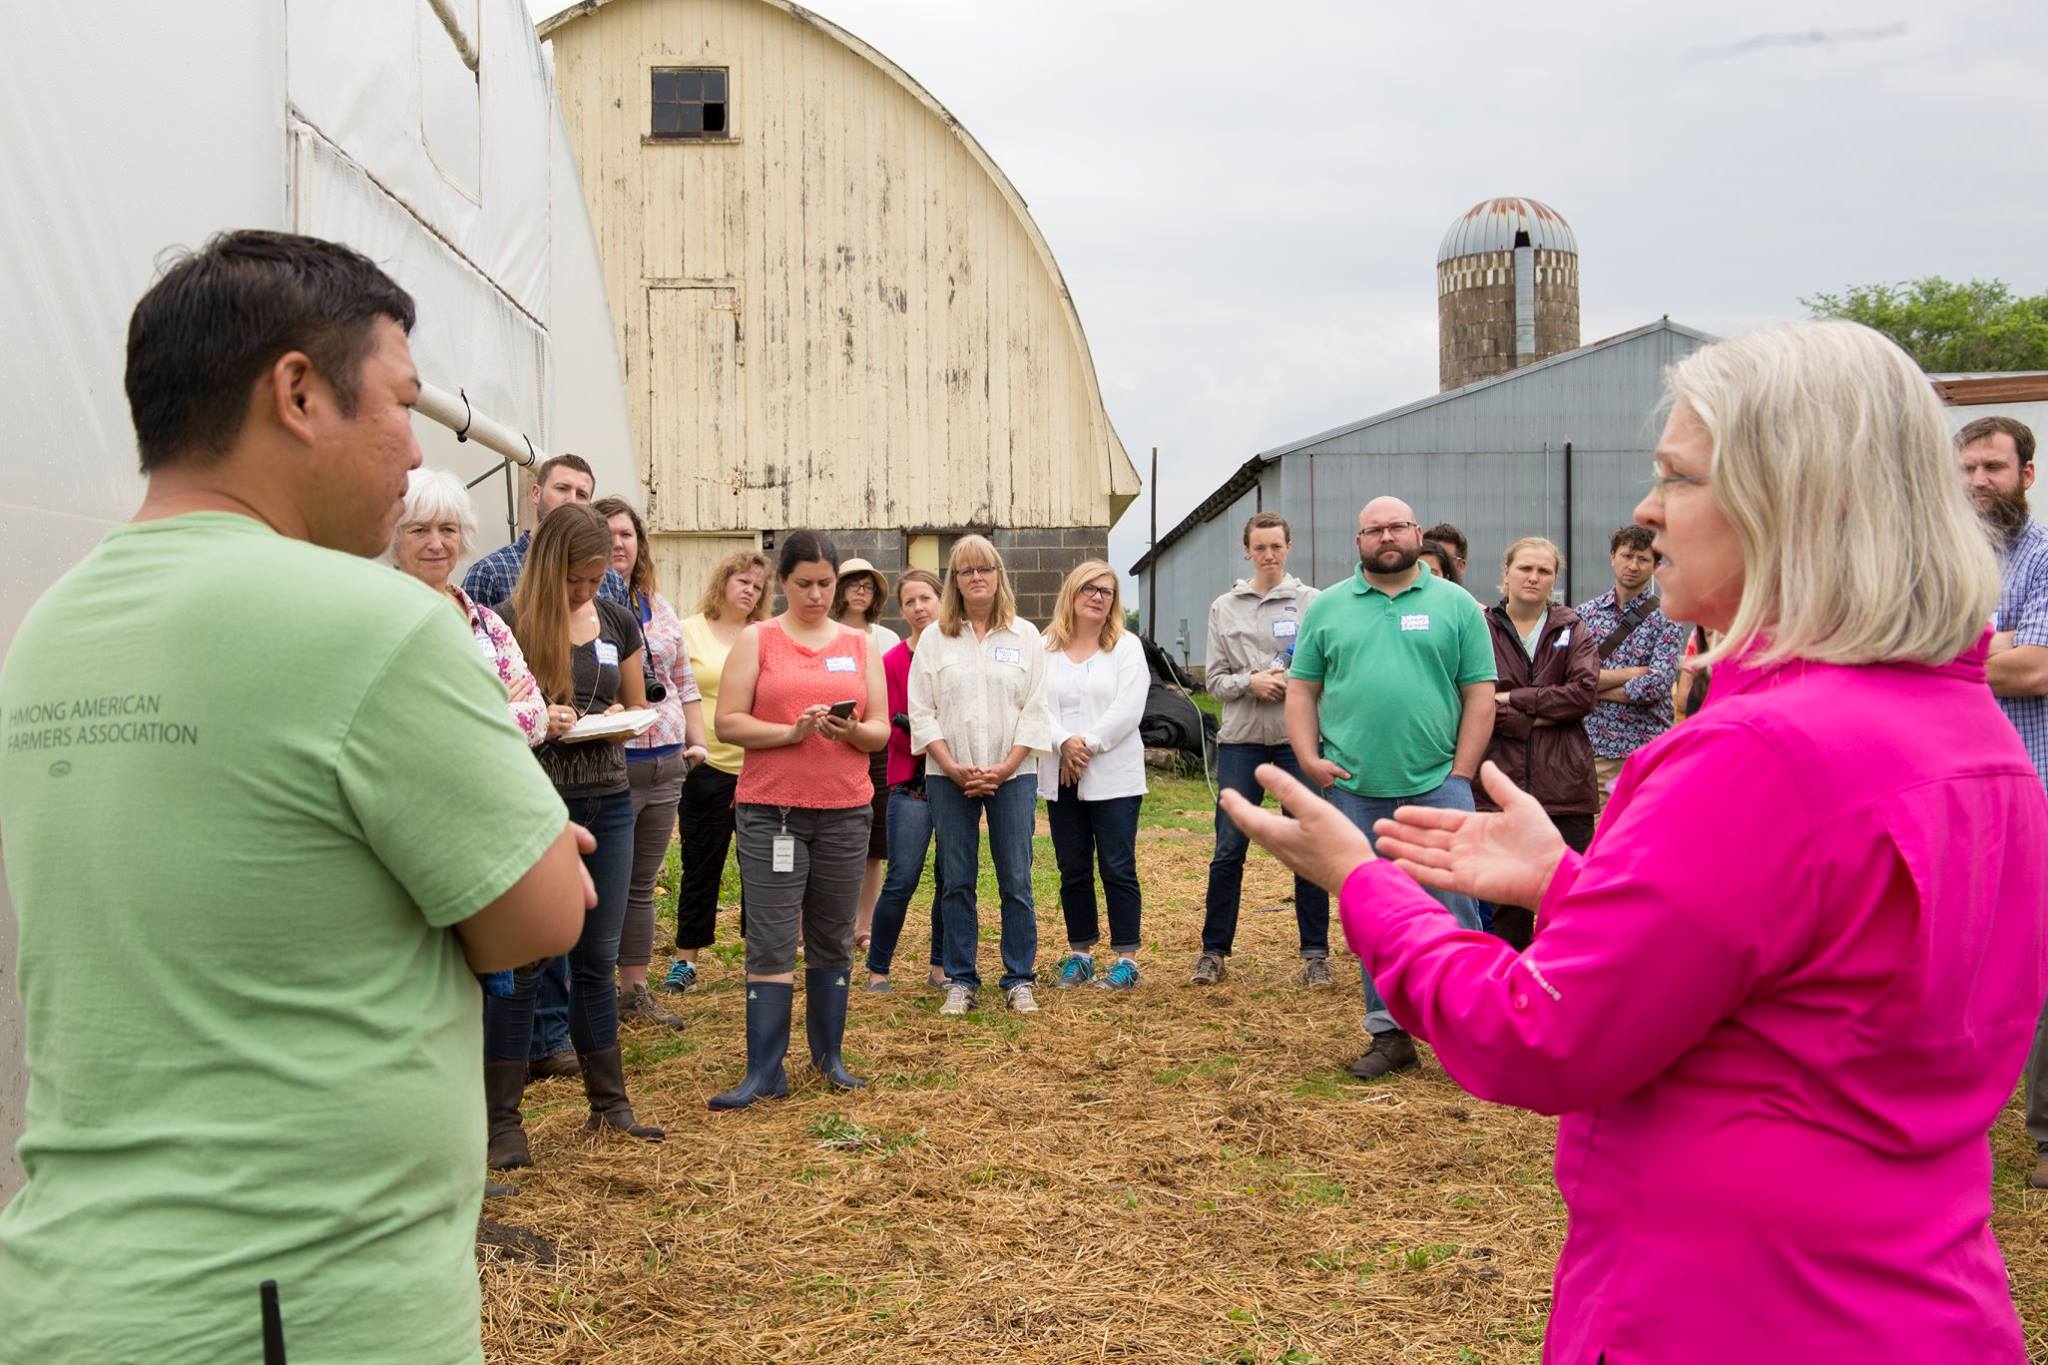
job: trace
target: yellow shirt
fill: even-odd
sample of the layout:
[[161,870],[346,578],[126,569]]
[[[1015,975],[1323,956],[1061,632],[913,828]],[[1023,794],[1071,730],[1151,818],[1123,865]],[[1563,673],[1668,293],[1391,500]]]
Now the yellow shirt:
[[737,746],[722,742],[717,736],[716,713],[722,669],[731,649],[717,638],[708,620],[701,612],[683,620],[682,628],[690,663],[701,697],[706,728],[708,764],[719,771],[736,776],[741,772],[745,752]]

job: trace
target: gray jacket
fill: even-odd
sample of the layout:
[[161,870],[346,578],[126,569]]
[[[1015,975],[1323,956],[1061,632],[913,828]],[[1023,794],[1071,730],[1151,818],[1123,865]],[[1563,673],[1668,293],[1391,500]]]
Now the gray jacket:
[[1262,598],[1247,578],[1213,601],[1208,618],[1205,689],[1224,704],[1219,739],[1224,743],[1275,745],[1286,743],[1284,700],[1259,701],[1248,690],[1250,675],[1289,661],[1300,619],[1319,591],[1289,574]]

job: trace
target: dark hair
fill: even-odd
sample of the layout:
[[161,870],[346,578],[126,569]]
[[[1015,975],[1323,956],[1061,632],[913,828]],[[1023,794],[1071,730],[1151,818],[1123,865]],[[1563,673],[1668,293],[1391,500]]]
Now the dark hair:
[[835,575],[840,559],[835,545],[830,537],[821,532],[806,530],[789,532],[782,540],[778,556],[777,579],[787,579],[800,563],[815,561],[826,562],[834,567]]
[[1425,538],[1421,547],[1421,553],[1431,557],[1436,565],[1438,575],[1452,584],[1461,584],[1462,580],[1456,566],[1455,557],[1451,549],[1437,540]]
[[540,465],[535,476],[537,484],[545,485],[549,474],[556,468],[564,466],[577,471],[590,478],[594,490],[596,481],[593,469],[581,456],[565,453],[553,456]]
[[301,350],[332,389],[343,417],[353,417],[360,394],[361,366],[374,344],[374,323],[386,317],[409,334],[417,317],[411,296],[368,258],[345,246],[313,237],[270,231],[246,230],[216,234],[202,249],[175,258],[137,303],[128,323],[125,381],[143,474],[185,457],[211,463],[226,454],[242,431],[254,385],[282,354]]
[[[620,497],[608,496],[591,504],[592,508],[606,520],[608,531],[610,518],[623,514],[630,518],[635,531],[636,551],[627,584],[632,596],[642,600],[651,599],[658,589],[645,522],[635,508]],[[555,463],[578,459],[567,455],[549,463]]]
[[1424,534],[1426,540],[1434,540],[1441,546],[1449,548],[1456,559],[1465,559],[1468,553],[1469,543],[1465,535],[1453,524],[1443,521],[1428,529]]
[[1610,537],[1609,549],[1610,557],[1625,547],[1635,550],[1650,551],[1653,547],[1653,532],[1647,527],[1637,524],[1630,524],[1618,528]]
[[1291,545],[1291,527],[1286,519],[1277,513],[1260,511],[1249,518],[1244,527],[1242,535],[1242,541],[1245,548],[1249,549],[1249,538],[1254,529],[1277,527],[1282,530],[1286,541]]
[[2002,416],[1989,416],[1975,419],[1962,427],[1956,434],[1955,445],[1958,450],[1998,434],[2005,434],[2013,440],[2020,465],[2024,466],[2032,462],[2036,444],[2034,434],[2027,425],[2013,418]]

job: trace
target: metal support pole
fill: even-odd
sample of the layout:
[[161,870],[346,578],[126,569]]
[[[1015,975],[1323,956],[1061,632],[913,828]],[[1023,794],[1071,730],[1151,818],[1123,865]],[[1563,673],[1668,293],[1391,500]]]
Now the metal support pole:
[[1148,545],[1148,601],[1143,624],[1146,635],[1157,644],[1157,581],[1159,574],[1159,563],[1157,559],[1158,529],[1158,449],[1155,445],[1151,451],[1151,484],[1150,539]]

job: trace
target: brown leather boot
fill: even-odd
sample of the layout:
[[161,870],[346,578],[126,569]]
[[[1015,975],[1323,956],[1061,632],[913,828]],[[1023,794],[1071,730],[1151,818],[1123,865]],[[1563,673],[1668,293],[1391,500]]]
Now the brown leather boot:
[[661,1141],[664,1135],[662,1128],[637,1123],[626,1094],[620,1049],[615,1045],[599,1051],[578,1054],[591,1113],[584,1127],[591,1132],[604,1127],[650,1141]]
[[1348,1065],[1347,1071],[1360,1080],[1376,1080],[1400,1071],[1412,1069],[1420,1064],[1412,1039],[1405,1031],[1394,1030],[1373,1035],[1373,1044],[1365,1053]]
[[527,1076],[527,1063],[523,1061],[485,1062],[484,1078],[487,1118],[487,1164],[490,1169],[499,1170],[532,1166],[532,1160],[521,1122],[520,1107]]

